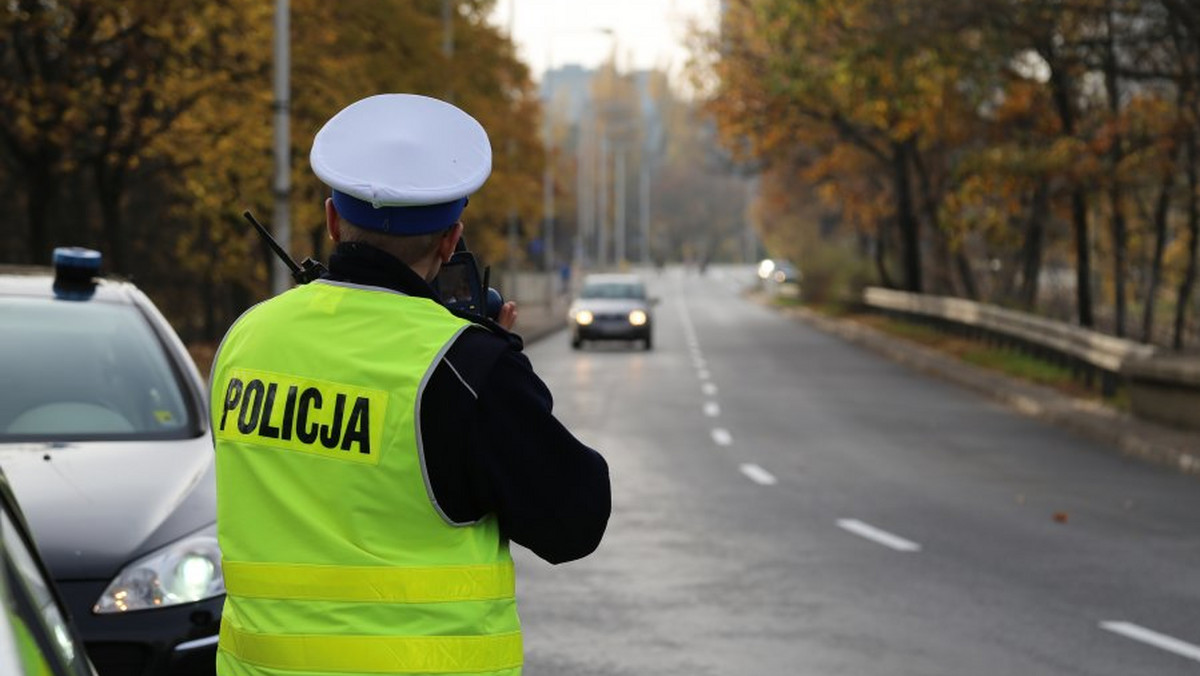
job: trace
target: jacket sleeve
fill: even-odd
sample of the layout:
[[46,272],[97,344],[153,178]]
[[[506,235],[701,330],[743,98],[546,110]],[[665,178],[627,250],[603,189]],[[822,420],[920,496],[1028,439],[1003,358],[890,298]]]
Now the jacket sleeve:
[[482,506],[497,514],[504,535],[551,563],[561,563],[585,557],[599,547],[611,510],[611,491],[607,463],[601,455],[575,438],[552,414],[553,400],[548,388],[534,372],[528,359],[518,351],[507,351],[498,358],[482,382],[476,403],[479,424],[472,448],[474,490]]

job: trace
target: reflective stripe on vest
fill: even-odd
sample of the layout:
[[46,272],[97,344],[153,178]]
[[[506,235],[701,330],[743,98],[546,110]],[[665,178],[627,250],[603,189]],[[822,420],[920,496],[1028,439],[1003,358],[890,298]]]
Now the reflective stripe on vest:
[[227,593],[240,597],[253,598],[400,603],[435,603],[513,598],[515,591],[512,561],[493,564],[458,566],[414,567],[321,566],[298,564],[278,564],[223,561],[223,572]]
[[350,673],[410,673],[431,674],[485,672],[516,668],[521,665],[523,648],[520,632],[479,636],[428,636],[424,637],[263,635],[244,631],[223,621],[220,628],[220,647],[244,662],[267,668]]

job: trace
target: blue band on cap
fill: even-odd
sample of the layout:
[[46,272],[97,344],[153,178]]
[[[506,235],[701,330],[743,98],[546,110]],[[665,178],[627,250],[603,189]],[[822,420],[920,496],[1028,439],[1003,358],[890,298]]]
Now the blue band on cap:
[[340,217],[354,225],[367,229],[397,235],[417,235],[433,233],[444,230],[457,223],[469,199],[464,197],[454,201],[430,205],[412,206],[384,206],[376,209],[370,203],[334,189],[332,195],[333,203]]

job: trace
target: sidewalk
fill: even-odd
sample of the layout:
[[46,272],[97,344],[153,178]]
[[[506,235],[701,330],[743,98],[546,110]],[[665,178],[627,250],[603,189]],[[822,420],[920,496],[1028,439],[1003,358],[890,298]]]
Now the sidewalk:
[[881,354],[896,362],[989,396],[1028,416],[1041,419],[1113,448],[1122,454],[1200,477],[1200,433],[1188,432],[1139,419],[1095,401],[1070,397],[1056,390],[1024,381],[967,363],[941,352],[880,331],[849,319],[832,318],[802,307],[773,307],[761,297],[753,297],[755,301],[772,307],[787,316]]

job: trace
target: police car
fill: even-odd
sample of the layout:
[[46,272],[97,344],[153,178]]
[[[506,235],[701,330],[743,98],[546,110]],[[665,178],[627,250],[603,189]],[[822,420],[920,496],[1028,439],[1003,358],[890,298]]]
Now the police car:
[[0,267],[0,417],[0,468],[6,473],[48,567],[84,639],[86,650],[100,675],[212,674],[224,588],[215,528],[215,490],[212,445],[207,418],[205,385],[181,342],[151,301],[130,282],[96,278],[102,260],[96,251],[57,248],[54,269]]

